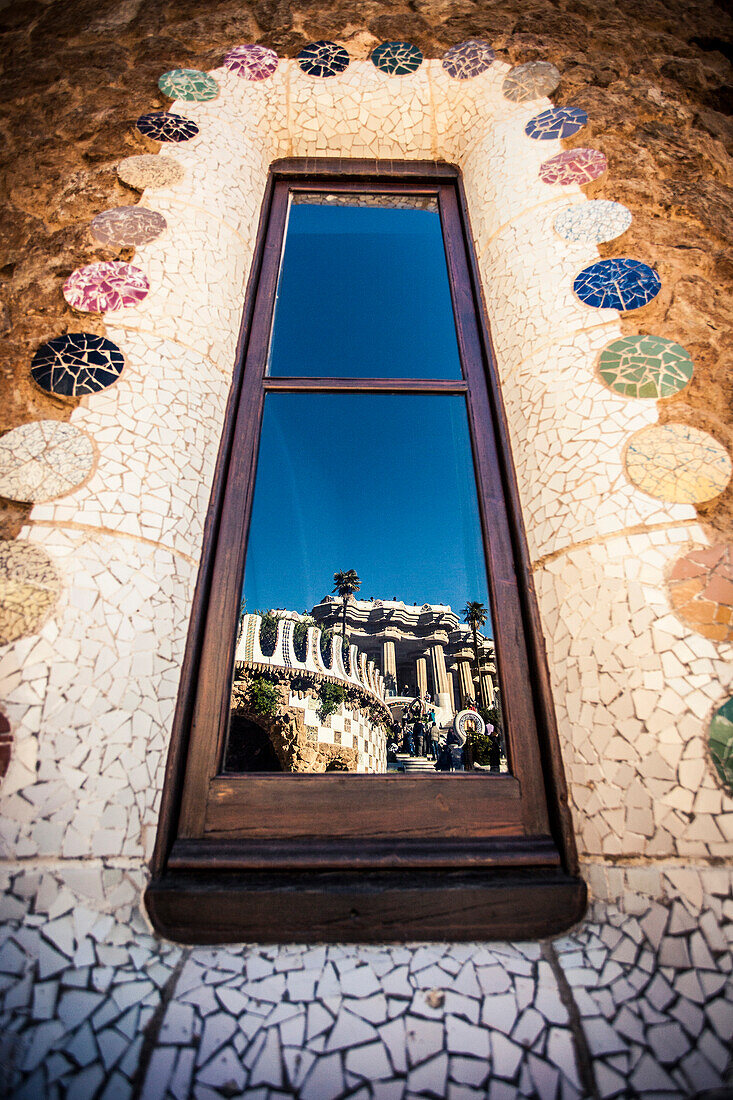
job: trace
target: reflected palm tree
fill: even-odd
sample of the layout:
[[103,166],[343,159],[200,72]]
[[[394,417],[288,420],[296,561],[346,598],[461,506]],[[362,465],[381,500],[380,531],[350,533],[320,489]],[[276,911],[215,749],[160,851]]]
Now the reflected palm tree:
[[361,586],[361,582],[355,569],[337,572],[333,574],[334,583],[334,587],[332,591],[341,596],[343,602],[342,607],[342,637],[345,644],[346,637],[346,612],[348,600]]
[[474,655],[479,685],[479,695],[482,707],[487,707],[481,669],[478,636],[479,628],[486,624],[488,616],[488,610],[481,601],[468,601],[462,612],[465,622],[470,626],[473,636]]

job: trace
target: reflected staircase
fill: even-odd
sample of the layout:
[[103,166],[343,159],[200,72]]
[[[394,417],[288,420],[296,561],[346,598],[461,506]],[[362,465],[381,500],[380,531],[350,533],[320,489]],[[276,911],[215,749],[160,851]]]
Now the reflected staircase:
[[398,752],[396,755],[399,766],[404,768],[404,775],[413,775],[421,773],[430,773],[435,774],[435,762],[431,757],[419,756],[415,756],[411,757],[408,753]]

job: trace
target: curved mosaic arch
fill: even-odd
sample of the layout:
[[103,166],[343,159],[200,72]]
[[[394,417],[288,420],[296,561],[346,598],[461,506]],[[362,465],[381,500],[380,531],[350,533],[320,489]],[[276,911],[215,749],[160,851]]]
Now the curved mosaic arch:
[[[525,153],[530,143],[525,140],[524,127],[528,110],[519,111],[507,105],[513,102],[510,96],[499,97],[499,91],[502,87],[502,71],[496,72],[487,80],[480,82],[470,89],[471,102],[481,103],[483,110],[488,112],[486,125],[481,132],[481,116],[472,115],[471,142],[470,150],[466,152],[460,143],[460,133],[451,131],[447,136],[435,124],[435,115],[430,116],[431,126],[423,126],[428,112],[436,110],[432,104],[428,107],[415,92],[408,79],[388,85],[374,74],[371,67],[373,62],[365,60],[353,63],[362,67],[354,73],[349,73],[344,82],[330,85],[322,92],[323,85],[318,80],[310,81],[301,79],[295,62],[288,62],[288,76],[294,75],[296,79],[278,80],[263,87],[263,102],[267,101],[267,110],[261,110],[256,88],[243,88],[238,81],[226,77],[227,101],[227,112],[233,116],[231,97],[245,92],[248,105],[248,124],[252,132],[263,133],[267,125],[268,156],[274,156],[279,152],[305,156],[326,155],[356,155],[353,149],[363,150],[359,142],[379,141],[378,154],[385,159],[405,157],[404,149],[409,149],[411,155],[423,155],[428,159],[439,156],[458,161],[464,166],[464,157],[471,170],[464,175],[469,185],[469,203],[476,203],[477,224],[483,247],[479,254],[488,294],[493,295],[491,302],[492,316],[495,320],[494,329],[497,340],[500,370],[505,371],[508,379],[516,362],[516,346],[519,342],[525,322],[527,340],[531,346],[529,351],[523,349],[522,353],[528,362],[543,347],[539,340],[544,333],[547,340],[552,340],[557,354],[557,369],[567,372],[566,378],[573,369],[586,367],[589,378],[600,346],[599,333],[593,334],[593,330],[602,327],[606,340],[612,335],[610,324],[605,318],[601,327],[596,320],[589,320],[584,323],[577,320],[579,313],[576,303],[565,318],[556,307],[556,292],[558,280],[563,281],[563,289],[568,290],[578,270],[571,267],[573,250],[566,248],[552,233],[552,217],[560,203],[554,206],[559,196],[544,192],[543,183],[575,184],[583,185],[600,176],[607,168],[604,155],[594,150],[568,150],[546,161],[539,170],[539,176],[527,171]],[[237,253],[238,263],[245,254],[247,246],[243,242],[250,239],[251,222],[256,204],[251,203],[250,191],[260,193],[259,189],[264,188],[264,180],[259,161],[254,166],[243,155],[241,161],[237,160],[242,149],[248,149],[249,132],[243,134],[241,126],[230,146],[223,143],[222,147],[232,161],[231,175],[216,174],[231,170],[223,157],[222,165],[206,162],[206,173],[202,171],[205,162],[196,158],[207,156],[204,150],[213,132],[218,140],[226,130],[221,115],[217,115],[218,103],[212,102],[197,111],[197,124],[185,119],[199,132],[199,125],[207,140],[180,151],[180,156],[187,166],[183,174],[171,169],[172,159],[165,156],[149,158],[169,162],[162,171],[176,177],[164,186],[182,186],[169,202],[167,195],[165,208],[171,227],[164,246],[174,249],[179,245],[192,222],[186,204],[192,192],[185,189],[194,187],[198,204],[209,203],[216,196],[216,213],[207,214],[208,224],[216,225],[222,210],[227,210],[231,219],[242,218],[246,230],[235,244],[237,248],[241,247],[241,254]],[[439,61],[426,62],[427,73],[420,73],[420,82],[433,80],[432,90],[437,101],[442,95],[441,106],[445,119],[452,120],[449,125],[465,124],[465,115],[461,116],[458,110],[451,114],[459,98],[456,85],[446,78],[446,74],[456,80],[465,80],[487,70],[493,58],[493,50],[490,62],[486,53],[481,54],[482,65],[476,72],[470,65],[462,66],[461,57],[466,58],[459,47],[454,56],[454,72],[450,74],[449,67]],[[516,255],[522,255],[523,269],[518,281],[517,270],[506,271],[501,255],[502,248],[507,248],[506,242],[513,233],[513,240],[520,243],[525,239],[522,235],[527,227],[533,227],[539,232],[548,233],[555,246],[552,264],[545,264],[541,257],[535,262],[532,257],[526,262],[517,245]],[[399,89],[393,95],[399,97],[401,87],[405,87],[404,98],[396,101],[404,107],[404,111],[395,113],[393,127],[374,134],[366,124],[352,133],[348,128],[357,119],[362,108],[371,126],[373,104],[369,97],[383,96],[387,87]],[[561,532],[564,543],[559,539],[550,546],[550,541],[555,535],[547,536],[532,501],[527,499],[526,506],[528,529],[533,540],[531,554],[540,559],[544,548],[566,550],[571,555],[576,552],[574,539],[581,539],[572,523],[575,517],[569,516],[568,531]],[[629,485],[623,477],[618,477],[609,494],[612,504],[620,504],[625,516],[632,513],[634,508],[639,508],[640,524],[649,516],[666,517],[680,514],[654,505],[655,511],[645,501],[638,503],[643,494]],[[233,298],[237,298],[247,263],[243,261],[238,269],[233,263],[228,269],[224,265],[228,260],[223,259],[221,269],[217,268],[216,278],[212,280],[212,297],[207,300],[207,308],[215,300],[214,292],[224,294],[234,286]],[[77,390],[77,379],[75,374],[72,388],[63,389],[69,383],[62,380],[59,389],[51,391],[76,395],[91,394],[116,380],[122,367],[122,357],[117,348],[120,358],[119,369],[111,381],[104,381],[96,369],[91,372],[91,380],[94,384],[85,389],[82,381]],[[207,354],[218,370],[225,371],[231,366],[228,357],[232,346],[224,340],[215,345],[213,341],[207,345]],[[146,310],[146,319],[152,327],[159,321],[167,336],[171,334],[171,319],[162,307],[160,313],[156,313],[162,296],[156,295],[150,302]],[[511,315],[501,308],[500,297],[516,292],[518,287],[522,301],[526,291],[527,315],[517,317],[516,310]],[[194,345],[202,333],[195,329],[196,319],[183,315],[175,320],[182,328],[171,339],[181,339],[181,347],[194,332]],[[520,451],[525,444],[528,448],[533,444],[532,433],[521,421],[514,411],[510,430],[519,432]],[[493,132],[491,111],[500,109],[503,97],[505,113],[502,117],[502,137],[506,147],[500,149]],[[202,298],[207,285],[206,260],[196,272],[196,281],[190,284],[194,299],[201,288]],[[285,122],[278,118],[278,98],[286,85],[292,95],[288,111],[284,113]],[[237,213],[241,208],[231,202],[242,177],[246,177],[248,189],[237,193],[240,199],[244,195],[244,214]],[[601,500],[599,510],[605,509],[600,518],[606,522],[606,531],[614,529],[615,517],[611,515],[607,500]],[[481,177],[481,164],[500,164],[503,173],[492,173],[491,178]],[[229,71],[255,83],[267,79],[264,75],[247,75],[230,67]],[[148,363],[140,352],[143,343],[135,342],[135,363],[140,362],[143,367],[150,366],[152,362]],[[553,470],[553,480],[561,483],[567,472],[563,468]],[[622,463],[620,448],[616,442],[611,465]],[[516,153],[517,159],[524,167],[515,171],[511,161],[511,153]],[[567,345],[576,357],[565,357],[567,349],[560,339],[561,335],[567,337]],[[310,131],[305,123],[312,124],[314,118],[326,124]],[[399,139],[394,137],[396,152],[387,145],[393,138],[393,130],[399,130]],[[126,336],[132,341],[138,341],[140,336],[125,328]],[[552,413],[563,430],[562,413],[560,409]],[[628,414],[630,422],[636,416],[634,427],[639,425],[639,412]],[[524,371],[522,380],[517,386],[524,386],[531,372]],[[207,338],[217,326],[207,321]],[[192,556],[199,552],[194,536],[192,540]],[[593,398],[600,403],[604,401],[600,387],[594,382],[596,389],[602,396]],[[542,210],[541,218],[528,209],[533,206]],[[561,492],[553,488],[549,494],[555,493],[555,500],[561,499]],[[89,409],[93,409],[96,403],[91,400],[83,404]],[[366,145],[366,155],[372,153],[376,146]],[[580,208],[588,205],[585,198],[575,205]],[[506,391],[511,398],[514,379]],[[216,120],[216,125],[206,132],[211,120]],[[71,334],[76,337],[91,337],[91,334]],[[606,546],[605,534],[598,544]],[[571,487],[567,498],[574,500]],[[221,184],[221,193],[212,189]],[[105,401],[96,402],[99,407],[105,406]],[[585,508],[587,503],[584,497],[580,504]],[[134,158],[139,169],[141,158]],[[562,456],[558,457],[558,466],[562,466]],[[542,372],[548,368],[544,365],[537,369]],[[282,134],[276,130],[277,126],[282,126]],[[525,321],[531,312],[531,323]],[[136,381],[140,372],[135,371],[134,376]],[[622,483],[622,490],[618,492],[618,483]],[[588,219],[593,224],[595,214]],[[195,514],[193,527],[199,517]],[[423,139],[426,143],[424,147],[419,144]],[[533,154],[530,150],[527,154],[532,159]],[[233,307],[229,312],[233,316],[235,311]],[[111,318],[109,323],[114,324],[115,318]],[[339,73],[329,74],[338,78]],[[526,274],[526,283],[521,281]],[[617,402],[620,408],[625,403]],[[564,699],[561,691],[558,698]],[[180,209],[176,204],[180,198]],[[172,140],[182,140],[179,136]],[[529,410],[533,416],[535,409]],[[187,324],[188,330],[182,331]],[[540,423],[539,432],[543,430]]]

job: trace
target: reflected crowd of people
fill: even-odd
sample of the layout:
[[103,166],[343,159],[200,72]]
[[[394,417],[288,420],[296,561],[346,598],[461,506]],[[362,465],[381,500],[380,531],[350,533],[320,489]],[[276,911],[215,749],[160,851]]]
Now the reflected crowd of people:
[[[394,718],[387,744],[387,764],[397,767],[401,764],[400,757],[433,761],[435,770],[444,772],[473,770],[474,762],[472,758],[470,736],[464,743],[451,724],[443,728],[436,722],[436,709],[427,692],[422,696],[417,696],[403,705],[401,716]],[[487,725],[490,744],[488,770],[492,773],[499,773],[501,769],[502,747],[498,731]],[[475,703],[470,703],[465,709],[477,711]],[[404,694],[409,694],[406,687]]]

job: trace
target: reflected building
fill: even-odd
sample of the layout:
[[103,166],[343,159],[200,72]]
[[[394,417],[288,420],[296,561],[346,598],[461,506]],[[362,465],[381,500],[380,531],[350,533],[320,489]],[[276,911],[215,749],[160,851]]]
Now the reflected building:
[[[389,695],[424,695],[426,691],[447,717],[475,702],[480,706],[482,697],[476,673],[472,631],[447,604],[410,605],[398,600],[352,600],[347,601],[346,630],[349,640],[381,670]],[[489,707],[495,702],[498,688],[493,639],[478,634],[484,697]],[[327,595],[310,613],[321,628],[331,627],[340,632],[344,606],[341,598]]]

